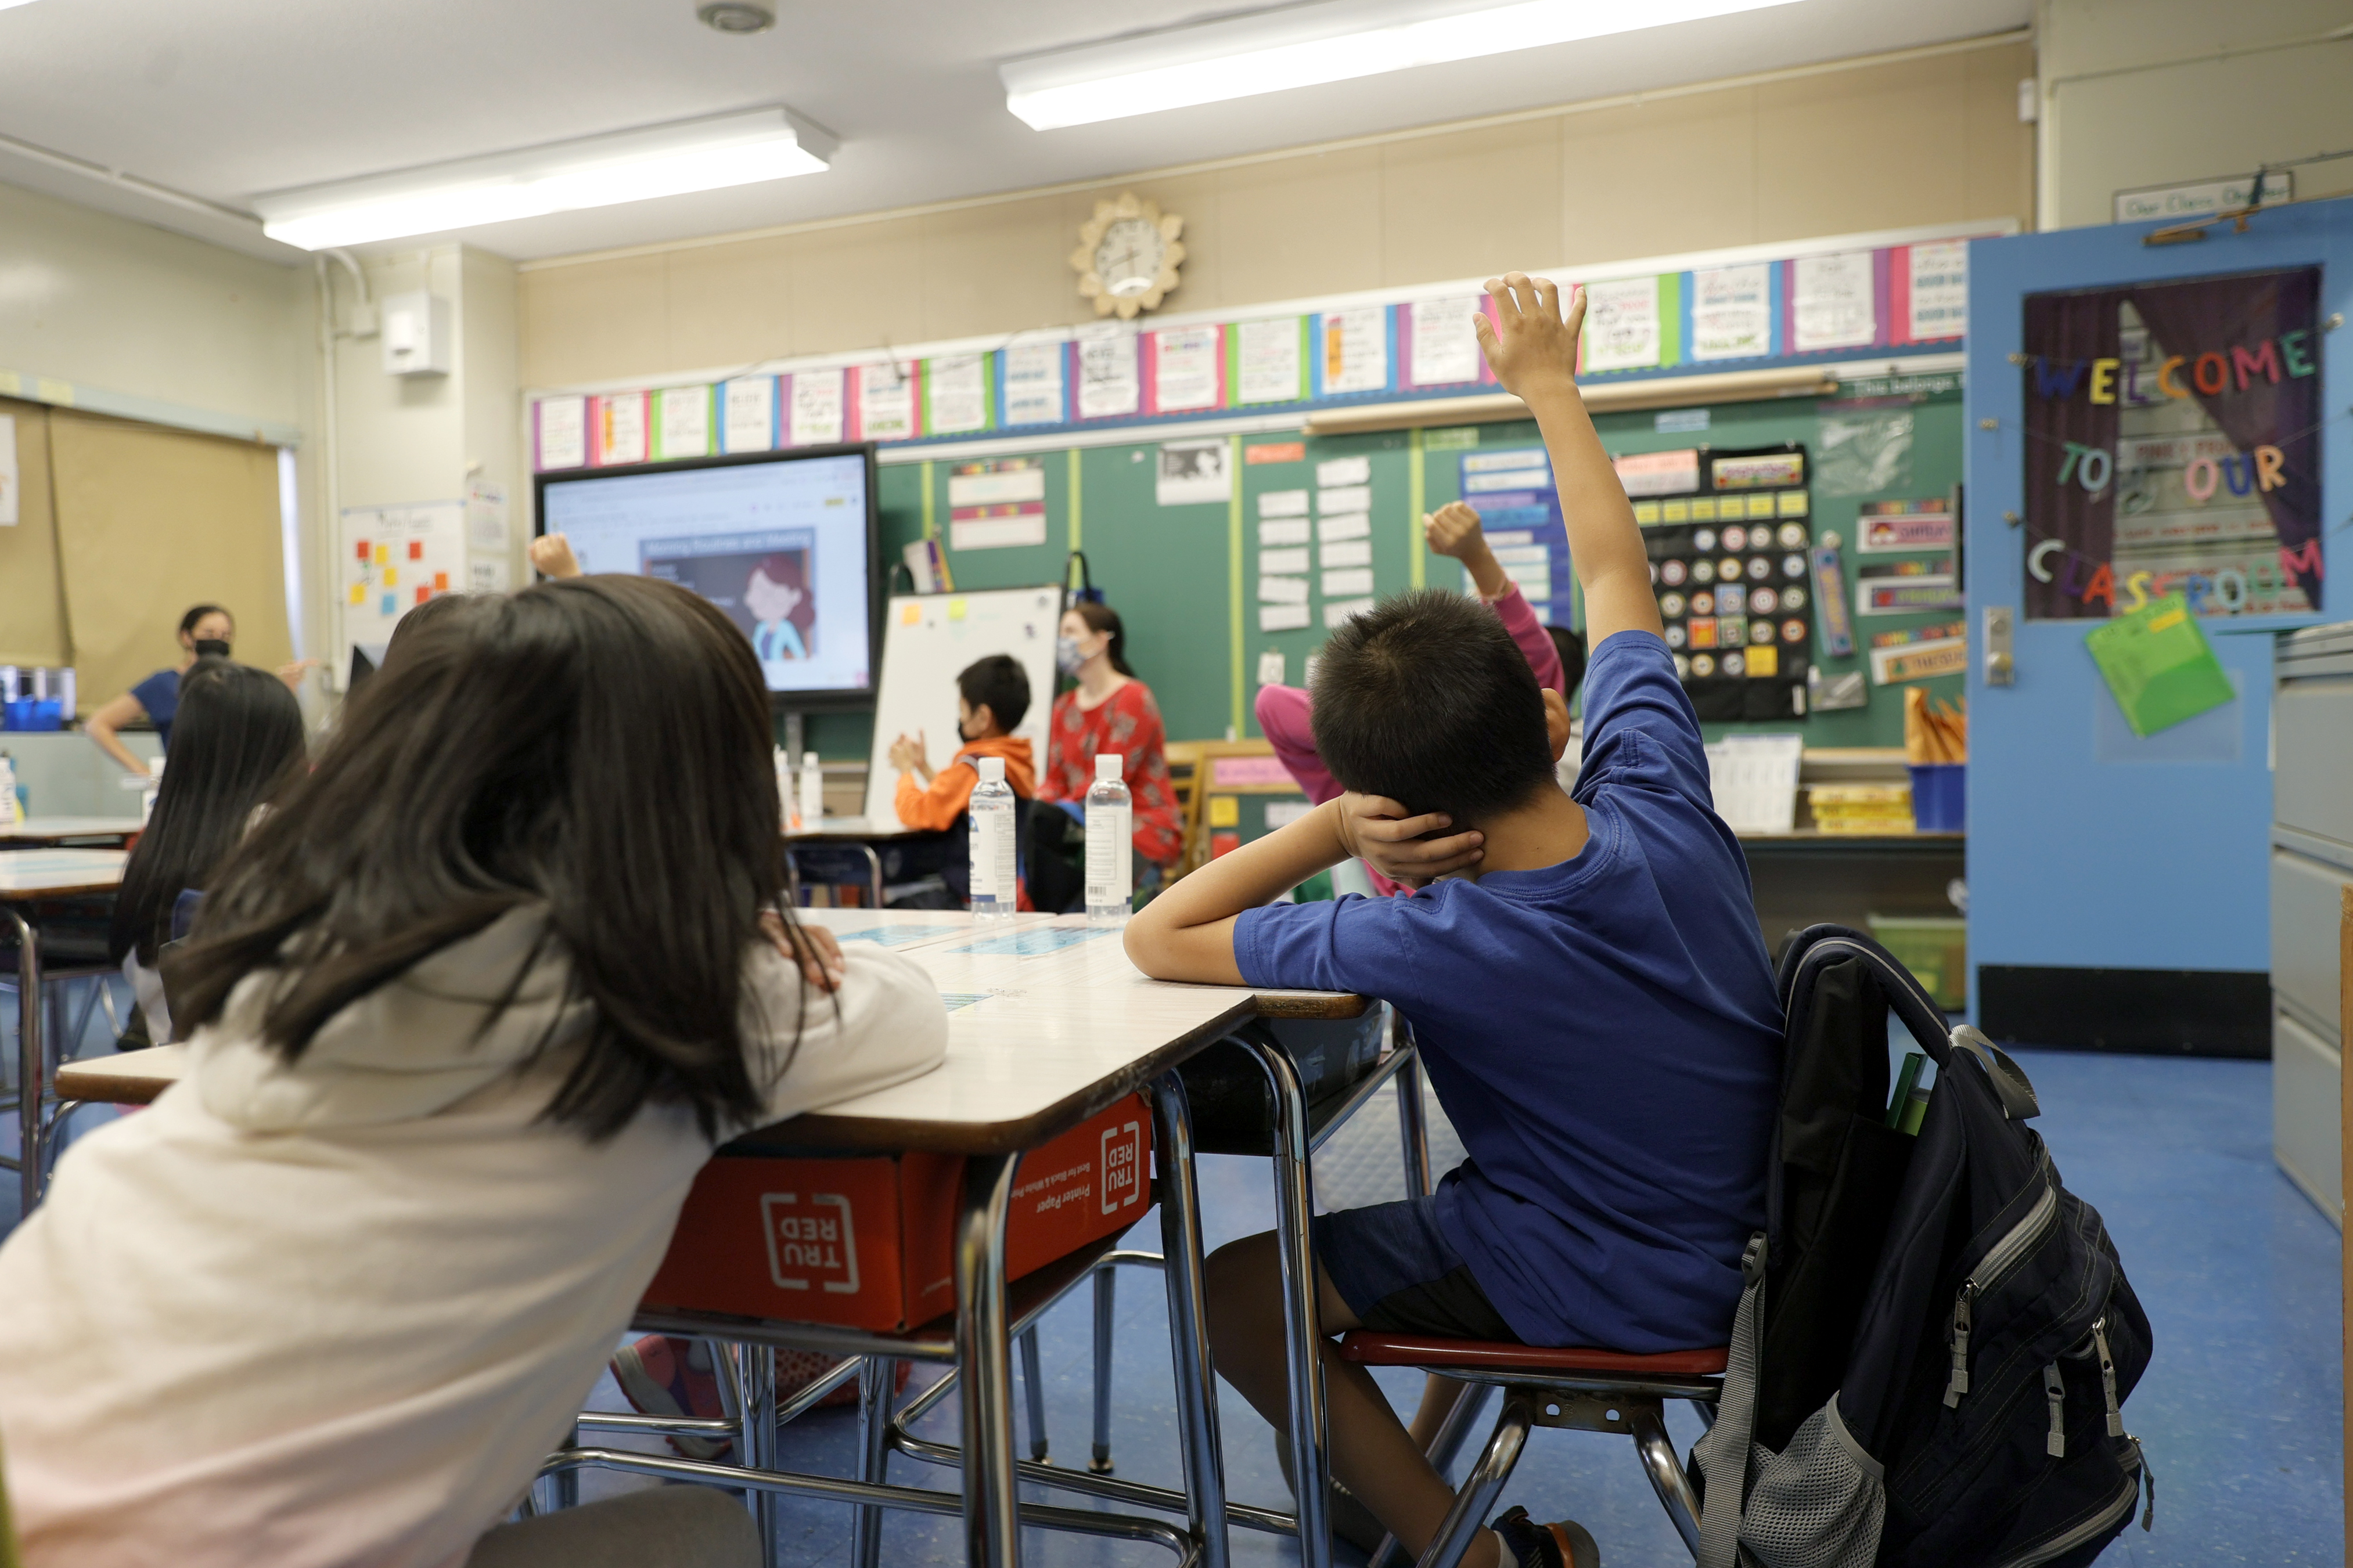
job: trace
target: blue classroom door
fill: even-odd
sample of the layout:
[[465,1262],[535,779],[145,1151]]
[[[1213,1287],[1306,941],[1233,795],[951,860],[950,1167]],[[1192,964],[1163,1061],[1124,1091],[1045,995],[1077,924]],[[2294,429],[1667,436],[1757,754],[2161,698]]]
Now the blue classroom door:
[[[2026,295],[2319,267],[2321,323],[2353,310],[2353,199],[2258,213],[2245,235],[2221,226],[2201,241],[2149,247],[2143,238],[2157,225],[2097,227],[1973,242],[1970,251],[1966,551],[1971,648],[1968,867],[1972,1016],[1995,1036],[2024,1043],[2117,1049],[2268,1055],[2271,634],[2353,613],[2353,597],[2324,577],[2314,613],[2204,617],[2200,623],[2238,691],[2237,700],[2146,739],[2134,736],[2084,645],[2099,619],[2028,619],[2028,550],[2052,532],[2028,508],[2030,367],[2011,358],[2050,349],[2024,340]],[[2320,522],[2324,550],[2348,515],[2353,450],[2345,405],[2353,401],[2353,331],[2320,331]],[[1988,606],[2006,606],[2015,614],[2015,685],[1988,685],[1983,637]],[[2353,572],[2353,551],[2326,563]]]

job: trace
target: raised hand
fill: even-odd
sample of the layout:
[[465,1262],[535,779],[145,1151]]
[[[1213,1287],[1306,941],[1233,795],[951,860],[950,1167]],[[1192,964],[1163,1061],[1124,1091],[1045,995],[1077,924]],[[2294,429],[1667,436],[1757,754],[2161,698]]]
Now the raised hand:
[[1573,382],[1577,360],[1577,342],[1587,307],[1584,290],[1576,289],[1564,319],[1558,288],[1548,280],[1513,271],[1484,285],[1496,308],[1493,321],[1482,313],[1473,318],[1473,327],[1486,361],[1506,390],[1525,398],[1543,384],[1556,380]]

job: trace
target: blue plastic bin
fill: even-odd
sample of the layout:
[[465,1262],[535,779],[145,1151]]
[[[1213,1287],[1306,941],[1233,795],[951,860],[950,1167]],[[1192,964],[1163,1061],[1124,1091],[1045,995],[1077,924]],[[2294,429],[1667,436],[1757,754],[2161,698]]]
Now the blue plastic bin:
[[1966,830],[1965,763],[1907,764],[1912,781],[1912,804],[1916,832],[1958,832]]

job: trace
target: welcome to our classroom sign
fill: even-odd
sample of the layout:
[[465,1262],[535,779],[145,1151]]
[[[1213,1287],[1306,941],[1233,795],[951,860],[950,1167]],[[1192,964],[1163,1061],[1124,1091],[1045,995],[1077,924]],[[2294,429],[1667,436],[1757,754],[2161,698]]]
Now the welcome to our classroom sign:
[[2098,618],[2128,613],[2170,593],[2181,593],[2193,614],[2210,616],[2312,611],[2321,599],[2319,269],[2301,269],[2033,295],[2024,300],[2026,614],[2032,618]]

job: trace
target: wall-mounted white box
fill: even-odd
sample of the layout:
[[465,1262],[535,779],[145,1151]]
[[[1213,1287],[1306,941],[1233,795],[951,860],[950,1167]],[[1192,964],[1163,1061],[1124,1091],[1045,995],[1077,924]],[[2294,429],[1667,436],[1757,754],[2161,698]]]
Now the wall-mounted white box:
[[380,336],[385,373],[394,375],[448,374],[453,370],[450,302],[421,290],[385,297],[380,303]]

